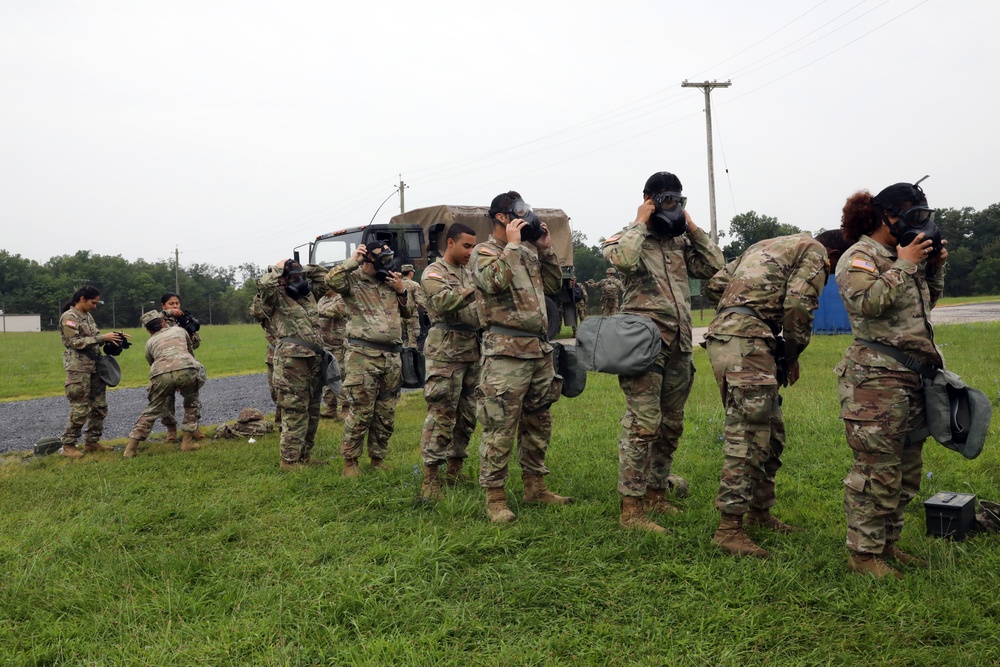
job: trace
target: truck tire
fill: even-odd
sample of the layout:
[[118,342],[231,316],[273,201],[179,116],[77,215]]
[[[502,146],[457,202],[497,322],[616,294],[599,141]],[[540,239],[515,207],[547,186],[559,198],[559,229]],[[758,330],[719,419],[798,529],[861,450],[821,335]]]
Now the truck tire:
[[561,313],[559,308],[554,299],[546,294],[545,301],[548,325],[547,333],[549,341],[555,340],[561,330]]

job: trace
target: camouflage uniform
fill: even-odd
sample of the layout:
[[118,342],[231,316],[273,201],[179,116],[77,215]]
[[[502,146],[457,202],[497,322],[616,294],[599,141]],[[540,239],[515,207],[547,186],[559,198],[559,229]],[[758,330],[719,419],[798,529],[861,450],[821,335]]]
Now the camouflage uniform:
[[[785,443],[785,431],[779,399],[774,352],[775,334],[780,331],[786,341],[786,361],[794,363],[810,341],[813,315],[829,272],[826,250],[820,243],[804,234],[773,238],[753,245],[740,257],[728,264],[706,284],[706,296],[718,306],[719,313],[709,327],[706,347],[726,410],[724,460],[716,506],[723,514],[743,516],[749,509],[766,510],[775,504],[775,478]],[[748,307],[764,320],[745,313],[720,311],[732,307]]]
[[270,396],[276,406],[275,417],[276,425],[280,426],[281,416],[281,410],[277,403],[277,396],[273,381],[273,372],[274,368],[273,361],[274,351],[277,341],[273,332],[273,327],[269,319],[264,313],[262,302],[260,294],[255,294],[249,308],[249,314],[260,323],[264,332],[268,345],[265,357],[266,373]]
[[465,267],[452,265],[440,258],[424,271],[422,279],[431,326],[425,345],[427,378],[423,389],[428,411],[421,438],[421,455],[425,465],[439,465],[447,459],[465,459],[470,438],[476,426],[474,391],[479,382],[481,369],[479,340],[480,316],[471,274]]
[[59,327],[63,344],[66,348],[63,355],[63,362],[66,373],[65,392],[70,404],[70,411],[65,430],[60,439],[64,445],[75,445],[85,424],[87,428],[84,440],[86,444],[96,445],[102,436],[108,409],[105,392],[106,387],[97,374],[96,360],[101,356],[100,346],[104,341],[104,335],[100,333],[91,314],[82,312],[71,306],[61,315]]
[[[853,467],[845,479],[845,512],[847,520],[847,546],[854,552],[880,554],[899,539],[903,527],[905,506],[918,493],[921,475],[923,438],[913,441],[907,435],[926,428],[921,376],[888,356],[854,342],[834,371],[840,376],[838,387],[847,440],[854,454]],[[893,346],[923,363],[943,367],[943,358],[934,343],[929,314],[944,289],[944,268],[897,258],[894,248],[889,248],[864,235],[838,261],[836,277],[856,337]]]
[[642,223],[635,223],[606,240],[602,250],[604,257],[626,277],[622,312],[649,317],[658,327],[664,342],[663,348],[654,365],[663,368],[663,372],[648,372],[618,379],[627,402],[619,443],[619,493],[624,496],[643,496],[647,488],[660,490],[668,488],[673,456],[683,431],[684,407],[693,382],[692,333],[689,299],[689,277],[708,279],[724,266],[723,253],[700,228],[673,238],[657,236]]
[[403,320],[403,329],[402,338],[404,346],[414,348],[418,346],[421,329],[420,325],[419,308],[426,310],[426,300],[424,292],[420,284],[410,279],[403,279],[403,282],[409,294],[413,295],[414,303],[413,314]]
[[240,413],[235,423],[222,425],[214,432],[213,439],[222,439],[245,438],[266,435],[274,430],[274,425],[265,419],[264,414],[256,408],[244,408]]
[[[310,459],[318,424],[322,384],[321,371],[322,341],[318,333],[318,316],[315,296],[311,293],[297,299],[291,297],[279,282],[283,270],[274,265],[258,281],[261,310],[276,341],[273,357],[273,381],[278,405],[282,413],[282,426],[280,440],[282,460],[289,464]],[[322,266],[308,265],[306,269],[308,279],[313,283],[324,280],[326,271]],[[302,342],[293,342],[290,338],[297,339]]]
[[588,286],[598,289],[601,296],[601,302],[602,316],[611,316],[619,313],[622,296],[626,288],[622,281],[610,274],[608,277],[596,283],[592,280],[587,282]]
[[331,270],[326,283],[342,297],[349,314],[345,359],[344,392],[350,409],[345,419],[342,452],[345,459],[354,460],[362,455],[366,433],[368,437],[368,454],[374,459],[386,459],[389,440],[394,430],[394,416],[401,385],[401,365],[399,353],[402,340],[402,320],[411,316],[415,309],[415,299],[407,290],[398,296],[394,289],[359,270],[360,264],[351,257]]
[[[328,296],[324,295],[317,304],[317,308],[320,319],[320,334],[323,341],[324,348],[332,352],[343,374],[345,367],[345,359],[346,327],[348,315],[343,299],[340,295]],[[321,409],[321,416],[332,417],[338,417],[338,398],[341,410],[346,408],[344,398],[334,393],[328,386],[324,385],[323,389]]]
[[193,432],[197,430],[200,416],[200,403],[198,393],[202,385],[199,375],[201,365],[193,356],[194,347],[192,339],[186,330],[178,326],[166,327],[151,335],[145,346],[145,357],[150,366],[149,376],[151,383],[148,392],[148,406],[141,414],[129,435],[130,440],[145,441],[156,419],[162,416],[169,405],[173,405],[175,392],[181,392],[184,408],[183,432]]
[[[160,417],[162,424],[169,429],[176,430],[177,424],[175,414],[175,402],[171,396],[166,402],[163,413]],[[163,328],[179,326],[177,319],[161,310],[160,315],[164,323]],[[194,349],[198,349],[201,342],[200,333],[196,332],[190,335]]]
[[[482,340],[483,364],[480,384],[476,389],[478,421],[484,426],[480,453],[480,484],[484,487],[503,487],[508,476],[508,461],[516,434],[522,475],[545,475],[549,472],[543,463],[553,427],[549,406],[559,398],[562,378],[555,377],[551,345],[546,341],[547,322],[545,294],[555,294],[561,286],[562,274],[555,252],[551,249],[537,249],[531,244],[504,243],[491,235],[487,241],[476,246],[472,255],[473,282],[480,293],[483,325],[487,328]],[[520,331],[523,335],[500,332],[495,327]]]
[[573,327],[573,334],[575,337],[577,328],[582,321],[586,318],[587,314],[588,293],[586,288],[582,284],[577,283],[576,287],[578,287],[582,296],[581,300],[575,302],[575,306],[577,322],[577,327]]

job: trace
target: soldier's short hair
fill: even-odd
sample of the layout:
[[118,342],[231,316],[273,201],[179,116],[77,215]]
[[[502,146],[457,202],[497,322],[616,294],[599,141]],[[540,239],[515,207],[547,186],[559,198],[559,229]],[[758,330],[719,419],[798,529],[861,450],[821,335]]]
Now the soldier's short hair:
[[669,191],[674,192],[682,192],[683,187],[678,177],[670,172],[662,171],[651,175],[647,180],[644,186],[643,193],[650,196]]
[[469,226],[459,222],[454,222],[449,228],[445,239],[451,239],[457,241],[461,235],[466,234],[476,237],[475,231]]
[[497,213],[508,213],[513,207],[515,201],[523,199],[517,191],[509,191],[496,196],[492,201],[488,216],[495,224],[500,224],[495,217]]
[[161,296],[160,301],[161,305],[165,305],[170,299],[175,297],[180,298],[178,294],[174,292],[166,292]]

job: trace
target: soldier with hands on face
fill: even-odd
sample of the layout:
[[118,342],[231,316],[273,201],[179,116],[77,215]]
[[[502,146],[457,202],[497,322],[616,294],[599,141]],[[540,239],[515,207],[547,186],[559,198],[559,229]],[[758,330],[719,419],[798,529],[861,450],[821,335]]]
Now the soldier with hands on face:
[[[101,347],[105,342],[123,343],[129,337],[119,331],[101,335],[91,314],[100,302],[100,291],[92,285],[86,285],[75,291],[60,318],[59,329],[64,347],[63,364],[66,371],[65,393],[70,403],[70,411],[65,429],[60,438],[62,444],[61,455],[71,458],[81,458],[85,452],[111,451],[111,447],[99,444],[108,410],[105,392],[106,386],[97,373],[97,361],[101,356]],[[85,425],[86,429],[84,436],[84,450],[80,451],[75,445]]]
[[619,376],[619,383],[625,395],[627,405],[619,442],[618,491],[622,498],[620,525],[660,533],[666,530],[648,518],[646,512],[675,513],[681,511],[665,500],[666,489],[686,487],[686,481],[671,474],[673,456],[683,431],[684,407],[693,383],[692,330],[689,297],[689,277],[708,279],[725,265],[721,250],[693,221],[685,208],[686,202],[679,179],[669,172],[657,172],[646,181],[635,221],[624,230],[606,239],[602,250],[604,257],[625,276],[625,289],[621,313],[649,317],[660,331],[663,343],[662,351],[649,371],[633,376]]
[[[188,311],[182,309],[179,294],[172,292],[167,292],[160,297],[161,308],[160,315],[165,327],[181,326],[190,335],[194,350],[198,349],[201,343],[200,332],[200,321]],[[175,400],[167,400],[161,420],[167,431],[166,443],[177,442],[177,424],[175,416]],[[193,437],[197,440],[201,440],[206,436],[199,430],[195,430]]]
[[329,462],[311,457],[318,427],[321,395],[323,380],[321,371],[324,352],[322,340],[318,332],[318,315],[314,287],[326,278],[326,269],[317,265],[304,266],[292,260],[281,260],[265,272],[258,280],[261,312],[276,341],[273,356],[273,381],[278,405],[281,411],[280,468],[287,470],[299,469],[309,465],[324,465]]
[[927,428],[921,375],[890,356],[860,342],[867,341],[891,347],[927,366],[943,368],[943,358],[935,343],[929,314],[943,292],[947,251],[919,182],[893,184],[872,197],[868,191],[857,192],[848,199],[843,209],[842,230],[846,240],[853,243],[836,266],[836,279],[850,319],[854,340],[835,370],[847,442],[854,456],[853,466],[844,481],[849,567],[855,573],[903,577],[889,562],[926,567],[926,562],[901,550],[897,545],[904,525],[904,508],[918,494],[922,473],[922,448]]
[[401,389],[401,368],[402,320],[411,316],[415,309],[415,298],[410,296],[401,275],[391,270],[394,253],[386,242],[377,242],[369,246],[360,244],[351,257],[330,271],[326,279],[328,285],[342,296],[349,315],[345,357],[344,392],[348,399],[349,411],[345,420],[342,453],[345,459],[343,473],[344,477],[358,477],[361,473],[357,460],[362,456],[366,435],[372,470],[381,469],[388,452],[388,442],[394,430],[395,408]]
[[481,370],[479,332],[481,326],[479,310],[471,274],[467,268],[476,240],[474,229],[460,223],[453,223],[447,231],[445,255],[428,266],[422,275],[422,285],[431,326],[425,344],[427,378],[424,387],[424,396],[429,408],[421,439],[421,456],[426,470],[421,495],[425,499],[443,499],[439,475],[439,467],[446,462],[445,483],[452,486],[460,480],[470,438],[476,426],[476,407],[474,391],[479,382]]
[[483,428],[480,456],[480,483],[487,491],[487,513],[493,523],[508,523],[516,518],[507,506],[504,487],[508,476],[508,461],[516,437],[524,487],[524,501],[566,505],[573,499],[555,494],[546,488],[544,478],[549,472],[544,463],[552,429],[551,404],[558,400],[562,381],[554,373],[552,347],[547,340],[546,294],[556,294],[561,285],[562,274],[549,231],[517,192],[510,191],[493,198],[488,214],[493,223],[493,232],[487,241],[476,245],[472,257],[473,280],[481,299],[483,324],[486,328],[482,341],[483,365],[480,385],[476,389],[478,419]]
[[760,526],[783,534],[800,531],[772,516],[770,509],[775,503],[775,478],[786,442],[779,392],[781,384],[794,385],[799,375],[799,356],[809,343],[812,331],[813,315],[829,275],[829,266],[847,246],[838,229],[814,239],[806,234],[779,237],[757,242],[711,278],[706,285],[706,295],[718,308],[706,337],[706,347],[721,394],[725,413],[724,460],[716,506],[723,516],[712,541],[730,554],[766,558],[770,555],[746,534],[744,526]]

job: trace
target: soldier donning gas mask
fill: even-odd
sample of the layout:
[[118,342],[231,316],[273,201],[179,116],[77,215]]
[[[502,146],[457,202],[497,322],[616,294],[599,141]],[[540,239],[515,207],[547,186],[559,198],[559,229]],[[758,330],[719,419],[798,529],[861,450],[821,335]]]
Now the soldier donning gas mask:
[[[898,183],[886,188],[872,199],[883,208],[883,220],[888,226],[898,245],[905,247],[913,243],[920,233],[933,242],[928,254],[933,255],[941,251],[942,245],[941,232],[934,220],[935,209],[927,207],[927,199],[919,184],[928,177],[925,176],[914,184]],[[899,218],[896,222],[890,224],[888,220],[890,216]],[[901,205],[910,203],[911,207],[903,210]]]
[[293,299],[303,298],[309,295],[310,291],[310,286],[305,276],[305,272],[301,264],[294,262],[287,262],[284,267],[282,277],[285,278],[285,291]]
[[[371,264],[375,270],[375,279],[379,282],[384,283],[390,277],[390,273],[394,258],[394,252],[386,242],[379,242],[368,247],[364,260],[365,263]],[[381,248],[381,252],[373,252]]]
[[526,223],[520,230],[521,240],[534,243],[544,234],[541,225],[541,221],[528,204],[522,200],[516,200],[509,214],[512,219],[523,219]]
[[687,222],[684,212],[686,205],[686,197],[682,196],[680,192],[666,191],[652,196],[655,208],[652,218],[653,228],[656,233],[667,236],[676,237],[684,233],[687,229]]

